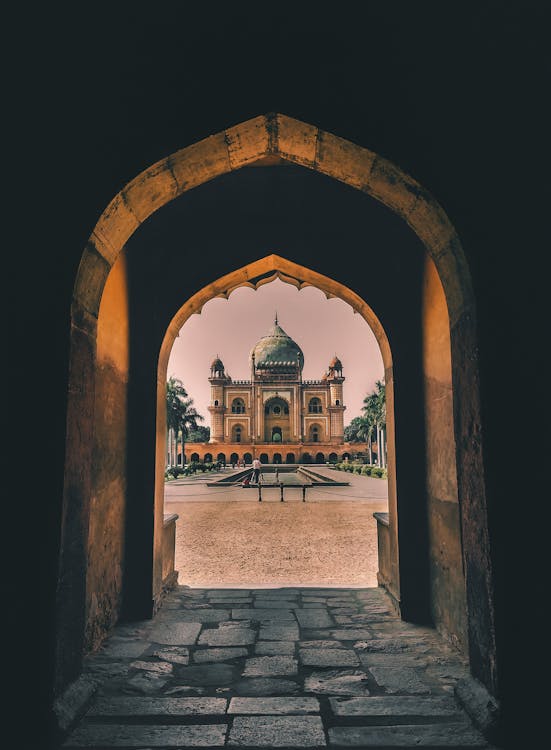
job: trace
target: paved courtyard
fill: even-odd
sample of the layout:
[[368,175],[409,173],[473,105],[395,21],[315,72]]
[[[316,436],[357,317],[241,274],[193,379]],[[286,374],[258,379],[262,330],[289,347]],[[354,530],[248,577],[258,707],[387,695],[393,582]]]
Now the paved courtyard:
[[257,488],[227,487],[207,487],[207,483],[232,473],[230,469],[220,474],[200,474],[193,477],[169,482],[165,486],[165,513],[177,513],[175,563],[180,583],[196,587],[229,585],[249,587],[303,585],[332,586],[377,586],[377,531],[373,513],[387,510],[387,481],[321,468],[327,476],[350,482],[350,486],[309,488],[303,504],[301,489],[289,487],[284,490],[285,502],[281,502],[278,487],[264,487],[260,503]]
[[431,629],[401,622],[393,613],[383,590],[375,588],[194,588],[180,586],[171,592],[155,620],[119,625],[98,653],[85,659],[85,675],[96,682],[97,689],[87,712],[65,741],[64,749],[75,748],[233,748],[393,748],[435,747],[450,748],[489,747],[456,700],[453,686],[468,673],[463,659]]

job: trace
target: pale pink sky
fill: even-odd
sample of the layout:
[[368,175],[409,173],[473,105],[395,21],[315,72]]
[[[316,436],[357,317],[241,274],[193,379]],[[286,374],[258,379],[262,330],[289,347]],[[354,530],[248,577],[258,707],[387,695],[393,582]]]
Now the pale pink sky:
[[205,304],[200,315],[194,314],[186,321],[174,343],[168,364],[168,376],[174,376],[182,381],[198,412],[205,417],[204,426],[210,426],[210,385],[208,381],[211,361],[218,355],[224,364],[226,372],[234,379],[250,379],[249,353],[262,336],[266,335],[272,324],[277,310],[279,326],[301,347],[304,354],[303,379],[319,379],[327,369],[330,360],[336,354],[343,364],[345,413],[344,420],[345,426],[355,417],[360,415],[364,397],[374,389],[375,381],[385,376],[381,354],[373,332],[360,314],[354,314],[352,308],[340,299],[327,299],[324,293],[311,286],[299,291],[294,286],[276,280],[255,290],[243,287],[234,291],[227,300],[216,298]]

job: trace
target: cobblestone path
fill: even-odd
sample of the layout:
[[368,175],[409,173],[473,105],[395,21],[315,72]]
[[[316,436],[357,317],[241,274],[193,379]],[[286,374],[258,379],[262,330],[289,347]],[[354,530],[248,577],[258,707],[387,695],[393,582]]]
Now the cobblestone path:
[[391,611],[386,594],[380,589],[289,588],[269,589],[192,589],[180,586],[170,593],[155,620],[119,625],[97,654],[86,658],[85,673],[99,683],[88,711],[66,739],[63,748],[219,748],[223,747],[266,748],[453,748],[490,747],[454,698],[454,684],[469,674],[465,662],[434,630],[401,622]]

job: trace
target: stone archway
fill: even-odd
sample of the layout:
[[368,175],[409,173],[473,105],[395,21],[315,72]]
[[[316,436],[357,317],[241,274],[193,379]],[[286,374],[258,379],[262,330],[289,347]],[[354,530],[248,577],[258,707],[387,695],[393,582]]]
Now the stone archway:
[[[156,210],[183,193],[221,175],[274,157],[318,172],[368,194],[398,214],[421,239],[430,258],[423,311],[426,334],[425,361],[427,425],[434,426],[440,420],[436,396],[444,393],[451,417],[452,438],[446,445],[447,476],[453,463],[461,512],[462,549],[468,616],[468,636],[472,672],[494,691],[496,682],[492,581],[487,525],[483,466],[480,439],[480,419],[475,312],[469,273],[459,239],[443,209],[417,182],[381,156],[310,125],[279,114],[254,118],[167,157],[137,176],[113,199],[96,224],[81,259],[71,307],[71,344],[61,552],[59,566],[56,669],[58,691],[78,675],[85,646],[98,642],[118,618],[125,561],[119,538],[127,494],[124,453],[129,438],[124,429],[129,354],[127,345],[128,299],[124,259],[117,263],[127,239]],[[130,539],[132,548],[140,549],[134,583],[126,586],[126,613],[144,617],[153,613],[162,592],[162,498],[159,493],[164,465],[164,384],[168,354],[175,335],[184,320],[215,296],[226,296],[235,288],[272,274],[297,285],[311,284],[348,302],[368,320],[381,346],[392,411],[392,362],[388,342],[378,320],[360,297],[332,280],[273,254],[214,281],[191,298],[169,327],[159,356],[157,416],[157,470],[154,511],[140,528],[140,538]],[[395,525],[391,536],[394,594],[407,610],[408,573],[402,562],[407,549],[401,546],[395,486],[392,473],[394,435],[388,425],[390,513]],[[438,493],[437,442],[430,428],[428,442],[429,481]],[[110,527],[105,528],[99,509],[107,500],[103,489],[108,483],[117,490]],[[109,559],[97,555],[95,542],[106,532],[109,546]],[[96,408],[105,396],[120,406],[108,412]],[[103,466],[100,457],[107,456],[114,441],[123,448]],[[99,475],[91,471],[93,451],[100,459]],[[442,359],[440,342],[450,349]]]

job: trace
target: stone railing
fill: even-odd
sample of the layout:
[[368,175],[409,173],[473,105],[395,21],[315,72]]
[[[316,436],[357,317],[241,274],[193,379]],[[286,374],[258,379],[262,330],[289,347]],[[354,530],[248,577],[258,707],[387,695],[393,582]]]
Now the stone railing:
[[391,579],[390,540],[389,535],[389,514],[385,512],[376,512],[373,515],[377,522],[378,558],[379,569],[377,573],[378,584],[387,590]]
[[164,514],[162,546],[162,588],[165,591],[171,588],[177,583],[178,573],[174,568],[175,562],[176,523],[178,514]]

